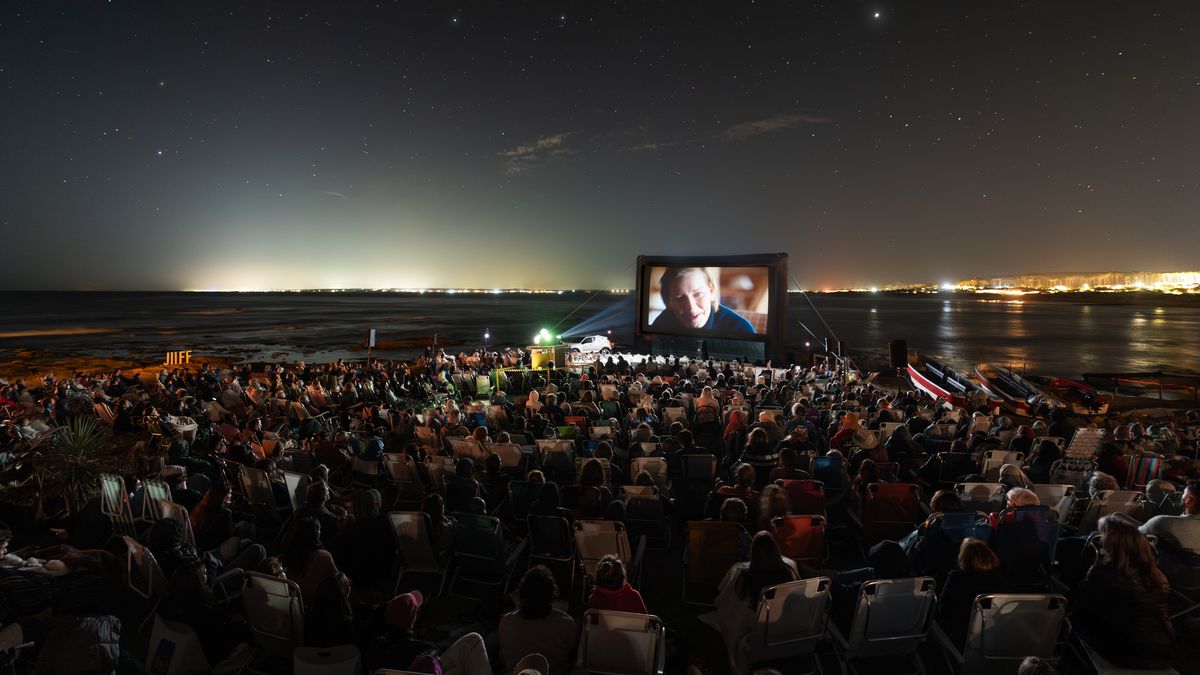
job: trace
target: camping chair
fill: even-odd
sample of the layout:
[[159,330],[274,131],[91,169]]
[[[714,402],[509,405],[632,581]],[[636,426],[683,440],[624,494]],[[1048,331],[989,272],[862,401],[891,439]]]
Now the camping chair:
[[938,482],[944,487],[952,487],[964,476],[978,472],[978,465],[973,455],[966,453],[959,453],[943,452],[938,454],[939,466]]
[[957,483],[954,487],[954,492],[957,493],[965,508],[986,513],[992,513],[1002,510],[1006,504],[1006,496],[1008,488],[1004,484],[987,482],[973,482],[969,483]]
[[186,508],[169,500],[161,500],[159,504],[159,511],[162,519],[170,519],[178,521],[182,524],[184,532],[184,542],[189,545],[195,547],[195,538],[193,529],[190,521],[188,512]]
[[178,621],[168,621],[155,613],[145,664],[154,664],[156,672],[165,675],[190,675],[211,672],[211,667],[203,650],[199,638],[193,629],[185,623]]
[[918,485],[909,483],[872,483],[868,485],[862,508],[863,535],[866,542],[872,544],[884,539],[899,540],[912,531],[921,520],[921,508]]
[[688,453],[680,456],[680,477],[679,482],[675,484],[676,498],[680,500],[686,517],[698,516],[702,511],[705,496],[712,487],[716,474],[718,463],[716,456],[706,453]]
[[284,470],[282,473],[289,496],[293,513],[297,512],[302,506],[306,491],[311,480],[307,474]]
[[669,481],[668,477],[669,469],[668,462],[663,457],[639,457],[630,461],[630,481],[634,482],[640,472],[644,470],[648,472],[654,481],[655,485],[661,490],[669,490]]
[[702,586],[714,592],[732,565],[740,561],[739,543],[745,530],[737,523],[714,521],[687,521],[687,547],[685,552],[682,599],[685,604],[712,606],[712,602],[699,602],[689,597],[689,590],[696,586]]
[[849,631],[844,637],[836,624],[831,622],[828,627],[835,649],[843,663],[849,666],[851,673],[858,673],[854,662],[863,658],[889,657],[907,657],[919,674],[925,671],[917,651],[929,630],[929,620],[934,604],[934,579],[930,577],[914,577],[900,579],[867,581],[862,584]]
[[575,560],[575,541],[571,525],[564,517],[532,514],[527,517],[527,524],[529,536],[529,562],[531,566],[537,563],[543,563],[552,568],[565,568],[567,582],[563,587],[567,589],[573,589],[576,569]]
[[1131,490],[1144,490],[1146,485],[1152,480],[1160,478],[1162,473],[1164,461],[1163,456],[1156,453],[1143,453],[1129,458],[1126,489]]
[[645,537],[639,539],[636,552],[631,547],[624,524],[619,521],[587,520],[579,520],[574,523],[575,542],[580,564],[584,574],[584,598],[593,582],[598,564],[605,555],[614,555],[626,564],[630,583],[636,586],[640,580],[641,563],[645,547]]
[[1005,509],[999,512],[996,527],[992,537],[992,546],[1004,569],[1009,580],[1027,581],[1049,573],[1054,560],[1060,526],[1047,506],[1026,506]]
[[409,512],[391,511],[387,515],[395,537],[399,554],[393,587],[393,595],[397,594],[402,577],[406,574],[432,575],[439,577],[438,594],[442,592],[447,574],[439,562],[430,538],[429,515],[422,512],[416,511]]
[[170,501],[172,497],[170,489],[164,481],[153,479],[147,479],[143,481],[143,488],[141,508],[141,513],[138,518],[141,522],[152,523],[162,518],[159,506],[160,501]]
[[992,530],[987,520],[987,514],[973,511],[937,512],[929,516],[919,530],[921,555],[914,563],[914,572],[941,578],[957,566],[957,557],[963,540],[969,537],[987,541],[991,539]]
[[1002,466],[1006,464],[1011,464],[1017,466],[1021,466],[1024,459],[1024,454],[1020,452],[1001,450],[992,450],[985,453],[980,466],[980,474],[983,475],[986,481],[995,481],[999,479],[999,473]]
[[351,462],[351,487],[358,490],[372,489],[380,486],[384,477],[380,461],[366,460],[356,457]]
[[773,662],[793,659],[800,656],[810,656],[817,671],[824,674],[816,648],[826,635],[831,582],[826,576],[774,585],[763,589],[759,598],[756,622],[750,636],[749,663],[759,666],[768,666]]
[[358,675],[362,670],[362,655],[359,649],[353,645],[348,644],[332,647],[302,647],[295,650],[292,660],[293,667],[292,671],[293,675]]
[[525,476],[524,468],[526,463],[525,455],[520,445],[513,443],[504,443],[502,444],[491,444],[490,449],[492,454],[496,454],[500,457],[502,470],[508,471],[518,476]]
[[961,651],[935,621],[933,628],[934,635],[940,645],[951,673],[993,675],[1007,675],[1015,672],[1023,659],[1032,655],[1052,663],[1058,663],[1065,632],[1070,630],[1066,615],[1066,598],[1056,595],[985,594],[976,597],[970,616],[965,643]]
[[593,675],[662,675],[665,667],[666,651],[665,627],[657,616],[591,609],[585,613],[578,651],[578,668]]
[[1095,531],[1101,518],[1112,513],[1122,513],[1134,517],[1142,511],[1145,496],[1142,492],[1127,490],[1102,490],[1093,495],[1075,529],[1077,534],[1085,534]]
[[274,532],[274,538],[278,538],[284,530],[284,526],[288,519],[288,515],[277,506],[269,479],[265,471],[251,467],[241,467],[240,480],[246,499],[250,505],[255,518],[255,527]]
[[443,487],[443,477],[447,475],[455,475],[456,466],[454,458],[440,455],[430,455],[425,458],[424,464],[429,483],[429,488],[431,492],[441,492]]
[[783,479],[775,481],[783,490],[788,501],[790,515],[825,515],[825,500],[823,483],[817,480],[799,479]]
[[420,426],[413,429],[415,437],[422,447],[426,448],[427,452],[433,454],[439,453],[442,449],[442,445],[436,431],[429,427]]
[[[1089,461],[1098,451],[1106,437],[1107,430],[1098,428],[1078,428],[1074,434],[1069,445],[1065,447],[1065,457],[1074,460]],[[1060,441],[1060,449],[1065,446]],[[1034,447],[1037,447],[1036,441]]]
[[902,422],[880,422],[880,438],[881,442],[886,443],[897,428],[906,425]]
[[264,654],[277,660],[291,661],[294,651],[304,643],[304,609],[299,587],[296,582],[268,575],[252,572],[245,572],[242,593],[243,612],[253,635],[256,653]]
[[574,444],[571,440],[539,439],[537,444],[540,455],[541,468],[546,474],[547,479],[562,483],[570,483],[574,476],[574,461],[575,449]]
[[625,505],[625,523],[634,538],[645,537],[648,546],[653,542],[656,549],[669,550],[671,539],[671,524],[664,507],[663,499],[655,486],[622,486],[618,492],[618,497]]
[[1089,460],[1057,460],[1052,464],[1050,472],[1050,481],[1057,484],[1069,484],[1077,488],[1083,487],[1093,467],[1093,461]]
[[[512,572],[526,545],[526,540],[522,540],[519,545],[510,551],[504,539],[500,521],[493,517],[459,512],[455,517],[454,532],[454,554],[455,568],[447,589],[447,594],[454,595],[455,585],[463,581],[492,588],[503,594],[507,592]],[[481,600],[470,596],[460,596],[470,599]]]
[[127,589],[135,595],[148,603],[149,608],[137,626],[140,632],[146,625],[155,614],[160,603],[170,592],[169,582],[150,550],[129,536],[123,536],[126,552],[125,579]]
[[108,517],[112,525],[114,533],[127,536],[136,536],[137,534],[128,493],[126,491],[124,480],[119,476],[112,474],[101,474],[99,478],[101,490],[101,512]]
[[1038,496],[1040,505],[1049,506],[1058,513],[1060,523],[1066,522],[1067,518],[1071,511],[1075,497],[1076,489],[1073,485],[1057,484],[1034,484],[1030,489]]
[[472,460],[476,466],[482,467],[484,461],[489,453],[480,442],[473,439],[450,438],[449,441],[451,446],[452,454],[455,458],[467,458]]
[[791,515],[772,518],[770,525],[770,533],[779,546],[781,552],[785,557],[819,566],[826,559],[825,524],[825,517],[817,515]]
[[811,464],[811,474],[813,479],[821,482],[826,496],[826,506],[839,503],[846,495],[846,474],[843,460],[836,457],[823,456],[813,458]]

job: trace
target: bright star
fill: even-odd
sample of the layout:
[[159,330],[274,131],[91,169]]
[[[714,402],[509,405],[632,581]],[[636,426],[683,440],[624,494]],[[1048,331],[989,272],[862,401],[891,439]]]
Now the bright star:
[[874,12],[873,17],[875,19],[880,19],[881,17],[881,13],[879,12]]
[[161,156],[163,155],[163,151],[161,150],[157,150],[159,151],[156,151],[157,156]]

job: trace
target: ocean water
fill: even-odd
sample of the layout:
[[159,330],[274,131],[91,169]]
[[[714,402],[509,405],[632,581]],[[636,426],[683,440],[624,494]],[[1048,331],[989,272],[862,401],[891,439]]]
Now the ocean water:
[[[227,354],[251,360],[276,359],[320,361],[341,358],[361,358],[364,329],[375,328],[382,347],[372,353],[381,358],[412,358],[435,332],[450,349],[527,343],[541,327],[560,334],[611,332],[620,346],[633,343],[634,303],[632,295],[572,293],[540,294],[246,293],[28,293],[0,292],[0,362],[14,359],[18,350],[47,350],[55,353],[138,357],[178,349],[192,349],[196,360],[207,354]],[[905,339],[911,349],[940,356],[964,367],[987,360],[1034,372],[1073,376],[1083,372],[1182,369],[1200,371],[1200,301],[1140,299],[1134,304],[1113,304],[1108,300],[998,302],[992,298],[954,294],[920,296],[860,295],[809,295],[818,312],[800,294],[790,294],[788,337],[793,349],[803,350],[806,341],[818,344],[804,326],[821,338],[831,332],[856,352],[885,353],[890,339]]]

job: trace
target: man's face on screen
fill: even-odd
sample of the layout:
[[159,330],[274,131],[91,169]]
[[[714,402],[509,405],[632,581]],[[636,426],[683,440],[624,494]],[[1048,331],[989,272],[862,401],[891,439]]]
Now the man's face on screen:
[[693,271],[673,281],[668,294],[670,309],[681,324],[695,328],[702,328],[707,324],[713,305],[714,289],[710,287],[705,274],[700,271]]

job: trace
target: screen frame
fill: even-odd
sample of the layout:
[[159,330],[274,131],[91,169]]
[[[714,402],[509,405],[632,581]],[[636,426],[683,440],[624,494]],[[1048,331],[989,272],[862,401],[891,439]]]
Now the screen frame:
[[[643,337],[664,336],[704,339],[728,339],[767,342],[782,346],[786,334],[788,281],[787,268],[788,254],[782,253],[737,256],[639,256],[637,260],[636,323],[638,335]],[[731,333],[727,331],[670,331],[654,330],[648,320],[651,267],[680,267],[684,266],[708,267],[762,267],[768,269],[768,314],[767,331],[757,334]]]

